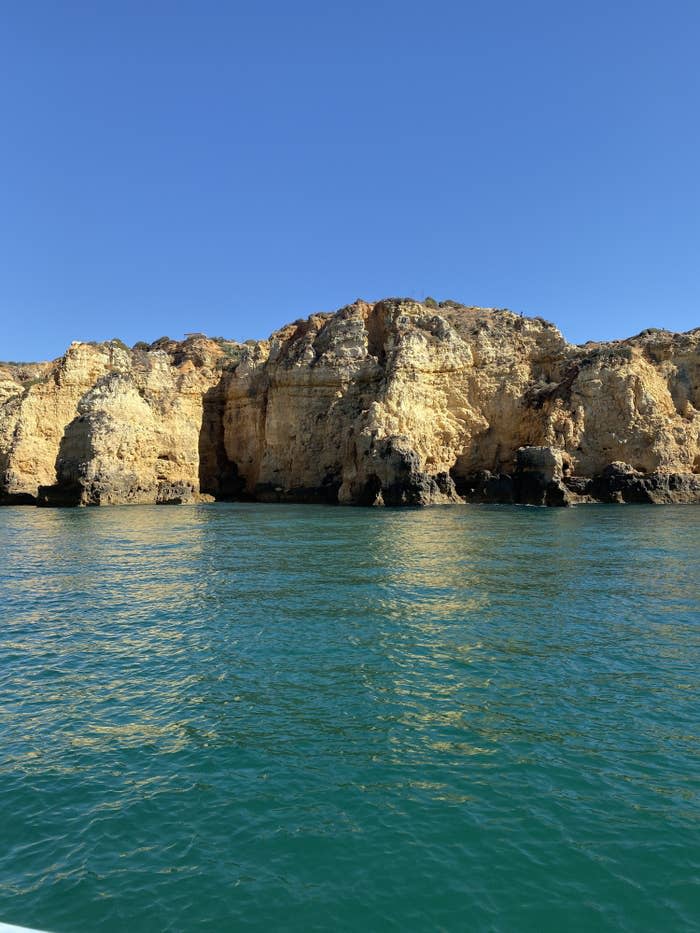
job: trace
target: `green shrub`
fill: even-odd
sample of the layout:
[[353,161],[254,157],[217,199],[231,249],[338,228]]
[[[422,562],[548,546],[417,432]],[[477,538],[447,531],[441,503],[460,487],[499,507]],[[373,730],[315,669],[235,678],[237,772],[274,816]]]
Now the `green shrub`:
[[32,387],[36,385],[41,384],[45,382],[44,378],[38,377],[40,378],[34,378],[22,383],[22,388],[25,393]]
[[129,353],[129,348],[121,339],[117,338],[112,338],[108,343],[113,346],[115,346]]

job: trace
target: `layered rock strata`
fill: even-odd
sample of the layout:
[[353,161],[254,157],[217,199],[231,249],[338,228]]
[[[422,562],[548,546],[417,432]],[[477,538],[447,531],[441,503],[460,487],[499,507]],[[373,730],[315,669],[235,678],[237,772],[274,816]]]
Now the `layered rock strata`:
[[502,310],[471,308],[448,302],[436,307],[401,298],[373,303],[359,301],[333,314],[318,314],[286,326],[264,341],[237,342],[195,334],[180,342],[165,339],[130,349],[117,341],[96,345],[75,342],[61,359],[44,364],[0,364],[0,502],[52,504],[174,503],[212,497],[373,505],[416,505],[470,501],[516,502],[553,505],[595,501],[700,502],[700,328],[682,335],[653,329],[623,342],[570,346],[552,324]]

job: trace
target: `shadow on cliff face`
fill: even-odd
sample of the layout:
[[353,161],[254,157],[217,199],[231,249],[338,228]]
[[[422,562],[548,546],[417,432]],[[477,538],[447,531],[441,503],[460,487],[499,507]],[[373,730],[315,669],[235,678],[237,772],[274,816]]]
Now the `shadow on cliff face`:
[[240,476],[236,463],[230,460],[226,453],[224,439],[224,418],[225,394],[223,386],[219,383],[204,394],[202,420],[198,442],[200,491],[221,500],[245,499],[245,478]]
[[37,505],[37,498],[29,493],[13,493],[7,492],[4,486],[0,484],[0,506]]
[[387,318],[391,310],[390,302],[378,302],[371,310],[365,321],[368,345],[367,351],[370,355],[375,357],[380,365],[385,366],[387,357],[386,346],[389,334],[389,328],[387,322]]
[[[371,473],[367,478],[357,497],[357,504],[363,506],[373,506],[378,504],[382,491],[382,482],[376,473]],[[382,502],[384,501],[382,496]]]
[[37,504],[41,506],[77,506],[86,499],[82,466],[90,459],[91,453],[90,437],[85,417],[79,414],[66,427],[60,442],[55,464],[56,480],[53,485],[43,485],[38,488]]

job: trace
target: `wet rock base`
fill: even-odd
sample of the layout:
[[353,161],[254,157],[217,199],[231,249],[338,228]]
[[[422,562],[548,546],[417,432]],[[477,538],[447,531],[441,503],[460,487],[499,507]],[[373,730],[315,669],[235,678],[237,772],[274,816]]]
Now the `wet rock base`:
[[594,478],[573,475],[568,457],[554,448],[542,447],[525,447],[517,451],[516,468],[512,474],[484,471],[456,480],[457,493],[467,502],[561,506],[590,503],[700,504],[700,475],[656,472],[645,474],[622,462],[613,462]]
[[590,503],[700,504],[700,473],[642,473],[624,462],[613,462],[592,478],[574,474],[570,456],[557,448],[532,446],[518,449],[512,473],[483,471],[461,476],[443,472],[434,475],[421,471],[417,454],[387,440],[370,451],[371,471],[365,472],[360,481],[343,485],[339,476],[329,474],[320,487],[290,487],[260,483],[251,494],[242,492],[244,485],[240,477],[228,484],[219,497],[200,493],[187,483],[160,483],[156,489],[145,489],[132,485],[125,489],[123,476],[120,483],[93,485],[74,480],[39,487],[38,496],[6,496],[2,504],[32,504],[51,507],[152,502],[161,505],[177,505],[221,499],[281,503],[340,504],[378,507],[413,506],[458,503],[485,503],[559,507]]

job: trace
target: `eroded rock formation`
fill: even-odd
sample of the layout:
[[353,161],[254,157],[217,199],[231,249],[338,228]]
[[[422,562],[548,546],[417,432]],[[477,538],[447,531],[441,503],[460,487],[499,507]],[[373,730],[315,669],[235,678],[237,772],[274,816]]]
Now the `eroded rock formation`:
[[375,303],[357,302],[333,314],[317,314],[284,327],[265,341],[236,342],[194,335],[181,342],[166,339],[128,349],[118,341],[98,345],[73,343],[63,358],[44,364],[0,364],[0,497],[5,503],[82,504],[196,501],[206,497],[380,505],[494,501],[557,505],[588,501],[700,501],[700,328],[682,335],[655,330],[624,341],[570,346],[552,324],[501,310],[464,307],[450,302],[435,308],[407,299],[390,299]]

